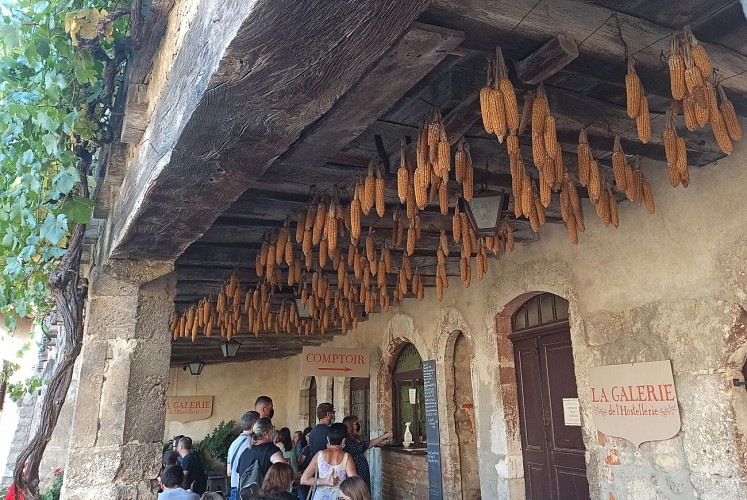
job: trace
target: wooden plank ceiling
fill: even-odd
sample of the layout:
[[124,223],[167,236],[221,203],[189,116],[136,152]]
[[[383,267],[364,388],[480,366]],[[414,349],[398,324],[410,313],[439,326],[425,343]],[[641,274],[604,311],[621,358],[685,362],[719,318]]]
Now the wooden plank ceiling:
[[[510,190],[511,182],[506,148],[485,132],[479,119],[479,89],[485,84],[485,60],[499,44],[509,65],[509,75],[519,95],[534,86],[518,81],[513,64],[524,60],[557,35],[564,35],[578,46],[578,57],[544,81],[565,163],[572,176],[577,174],[575,154],[580,127],[587,126],[592,150],[612,182],[608,160],[615,135],[620,134],[625,153],[664,161],[662,138],[664,113],[672,103],[665,57],[671,32],[688,23],[704,45],[740,117],[747,115],[747,26],[738,1],[712,0],[683,0],[679,2],[551,0],[512,0],[498,4],[492,0],[434,0],[417,21],[337,104],[303,133],[300,138],[177,259],[177,312],[219,289],[235,270],[243,287],[256,287],[255,258],[265,236],[272,234],[309,201],[309,193],[338,189],[344,205],[350,198],[356,177],[373,158],[381,157],[389,169],[385,172],[387,212],[382,219],[373,212],[361,219],[364,233],[372,226],[378,244],[391,238],[391,215],[397,204],[396,176],[401,138],[416,140],[420,122],[435,106],[442,114],[450,144],[466,136],[475,164],[475,186]],[[298,353],[303,345],[317,345],[341,332],[334,328],[324,336],[263,333],[256,338],[245,329],[234,338],[243,344],[236,359],[247,360],[281,357]],[[652,139],[643,145],[625,109],[625,44],[636,59],[636,68],[648,94],[651,112]],[[414,255],[427,287],[434,285],[439,230],[450,229],[451,218],[440,215],[436,203],[421,213],[424,234]],[[178,365],[192,361],[221,362],[220,338],[199,336],[194,344],[184,337],[173,342],[172,363]],[[723,157],[709,128],[687,133],[680,122],[679,127],[686,141],[690,166],[705,166]],[[520,243],[537,239],[526,219],[510,217]],[[447,273],[459,275],[459,247],[454,245],[447,261]],[[547,211],[548,223],[562,223],[557,195]],[[449,183],[450,205],[454,204],[461,188],[453,180]],[[399,270],[402,248],[393,248],[394,268]],[[532,158],[529,140],[523,140],[524,158]],[[458,293],[462,286],[457,279],[448,293]]]

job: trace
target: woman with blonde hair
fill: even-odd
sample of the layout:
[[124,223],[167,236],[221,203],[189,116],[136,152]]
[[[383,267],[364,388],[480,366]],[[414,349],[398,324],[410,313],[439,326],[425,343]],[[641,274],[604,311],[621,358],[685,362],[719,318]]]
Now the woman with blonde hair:
[[355,476],[345,479],[340,485],[340,493],[339,500],[371,500],[369,489],[365,482],[360,477]]
[[343,422],[347,428],[348,436],[344,450],[350,454],[354,461],[358,475],[365,483],[370,492],[370,476],[369,465],[365,453],[368,449],[377,445],[386,440],[391,439],[392,434],[390,430],[376,439],[370,440],[358,434],[358,417],[353,415],[344,417]]

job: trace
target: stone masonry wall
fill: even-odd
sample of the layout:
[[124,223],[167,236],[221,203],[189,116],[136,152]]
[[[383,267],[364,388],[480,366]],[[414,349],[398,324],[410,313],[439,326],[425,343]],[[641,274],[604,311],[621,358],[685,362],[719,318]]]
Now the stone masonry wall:
[[[371,432],[374,437],[391,428],[391,382],[386,373],[393,357],[402,342],[412,342],[424,359],[436,359],[440,418],[444,491],[456,492],[460,461],[453,414],[453,344],[459,332],[463,333],[471,349],[471,371],[482,498],[524,499],[523,465],[519,433],[513,349],[509,340],[511,314],[535,293],[550,292],[567,299],[589,479],[592,498],[608,500],[655,498],[747,499],[747,391],[732,386],[731,378],[739,378],[747,356],[747,197],[743,195],[747,181],[747,143],[742,142],[728,159],[692,171],[689,189],[669,187],[665,165],[649,161],[642,165],[655,193],[656,213],[648,216],[643,207],[628,203],[620,204],[620,226],[617,230],[599,223],[592,206],[584,201],[587,228],[576,247],[570,244],[563,226],[544,227],[539,240],[490,262],[490,271],[483,281],[474,280],[468,291],[455,279],[440,304],[431,289],[422,303],[411,299],[387,313],[373,314],[354,332],[334,340],[333,345],[368,348],[374,361],[371,370]],[[595,366],[671,359],[682,422],[681,432],[669,440],[643,443],[637,450],[624,439],[603,435],[594,428],[589,407],[588,370]],[[275,405],[288,407],[289,415],[298,414],[302,381],[299,357],[275,361],[279,370],[288,371],[287,399]],[[379,490],[399,473],[380,457],[388,452],[375,450],[371,458],[374,498],[389,498]],[[406,457],[411,477],[418,466],[416,457]]]

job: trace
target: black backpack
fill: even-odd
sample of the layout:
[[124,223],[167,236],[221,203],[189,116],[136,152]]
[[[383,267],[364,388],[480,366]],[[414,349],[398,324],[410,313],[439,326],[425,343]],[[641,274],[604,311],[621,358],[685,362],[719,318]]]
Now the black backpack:
[[255,494],[259,492],[264,477],[260,469],[258,460],[254,460],[249,466],[240,476],[237,488],[240,493],[242,500],[252,498]]

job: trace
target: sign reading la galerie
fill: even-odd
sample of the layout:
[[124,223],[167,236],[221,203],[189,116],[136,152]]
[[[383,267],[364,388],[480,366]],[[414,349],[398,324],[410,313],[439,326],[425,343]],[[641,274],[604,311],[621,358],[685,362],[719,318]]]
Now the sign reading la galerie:
[[637,447],[643,442],[669,439],[679,432],[681,423],[670,360],[595,367],[590,369],[591,406],[593,422],[599,431],[612,436],[622,437],[629,440]]
[[334,348],[324,346],[320,347],[304,346],[301,359],[302,365],[300,373],[304,376],[356,377],[369,378],[369,355],[367,350],[363,349]]
[[167,396],[166,401],[166,421],[173,421],[186,422],[207,419],[212,415],[213,407],[213,396]]

